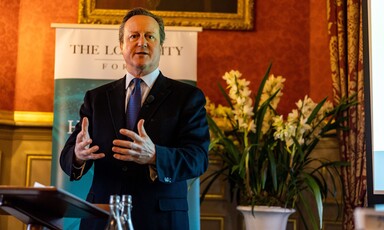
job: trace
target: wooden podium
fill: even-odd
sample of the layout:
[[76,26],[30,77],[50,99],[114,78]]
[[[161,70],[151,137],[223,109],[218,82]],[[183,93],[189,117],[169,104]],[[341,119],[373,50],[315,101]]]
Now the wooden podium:
[[75,218],[103,218],[107,219],[109,216],[109,212],[95,205],[81,199],[61,189],[53,187],[24,187],[0,186],[0,215],[11,215],[28,225],[28,229],[41,229],[45,227],[52,229],[62,229],[62,220],[64,217]]

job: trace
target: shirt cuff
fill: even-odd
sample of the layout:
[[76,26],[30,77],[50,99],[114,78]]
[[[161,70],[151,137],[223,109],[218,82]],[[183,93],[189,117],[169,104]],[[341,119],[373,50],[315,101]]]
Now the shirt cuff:
[[75,180],[79,180],[82,177],[84,170],[86,162],[84,160],[84,162],[81,166],[77,166],[74,164],[72,164],[73,171],[72,172],[73,177]]
[[157,170],[156,166],[151,164],[150,166],[149,164],[150,179],[153,181],[155,181],[157,178],[158,177]]

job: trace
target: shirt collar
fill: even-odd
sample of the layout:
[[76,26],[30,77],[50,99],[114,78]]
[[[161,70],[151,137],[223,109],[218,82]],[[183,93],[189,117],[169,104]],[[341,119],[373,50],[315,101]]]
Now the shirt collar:
[[[153,88],[152,87],[160,72],[158,68],[157,67],[154,71],[146,75],[141,77],[141,78],[146,84],[149,88]],[[126,75],[126,89],[128,88],[131,81],[131,80],[135,78],[134,76],[127,72]]]

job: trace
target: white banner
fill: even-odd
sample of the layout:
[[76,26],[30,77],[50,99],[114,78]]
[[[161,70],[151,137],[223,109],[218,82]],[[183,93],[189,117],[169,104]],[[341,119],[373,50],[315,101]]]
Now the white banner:
[[[59,24],[52,24],[56,29],[56,42],[55,79],[64,79],[68,78],[75,79],[117,79],[122,77],[126,72],[125,67],[125,63],[121,54],[118,37],[118,26],[77,25]],[[196,81],[197,75],[197,33],[202,28],[190,27],[166,27],[166,38],[162,50],[160,62],[160,69],[164,75],[175,79]]]

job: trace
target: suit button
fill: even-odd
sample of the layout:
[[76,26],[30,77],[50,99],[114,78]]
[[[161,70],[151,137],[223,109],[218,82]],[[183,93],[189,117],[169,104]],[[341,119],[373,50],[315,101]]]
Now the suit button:
[[128,168],[127,166],[123,166],[122,169],[123,172],[125,172],[129,169]]

